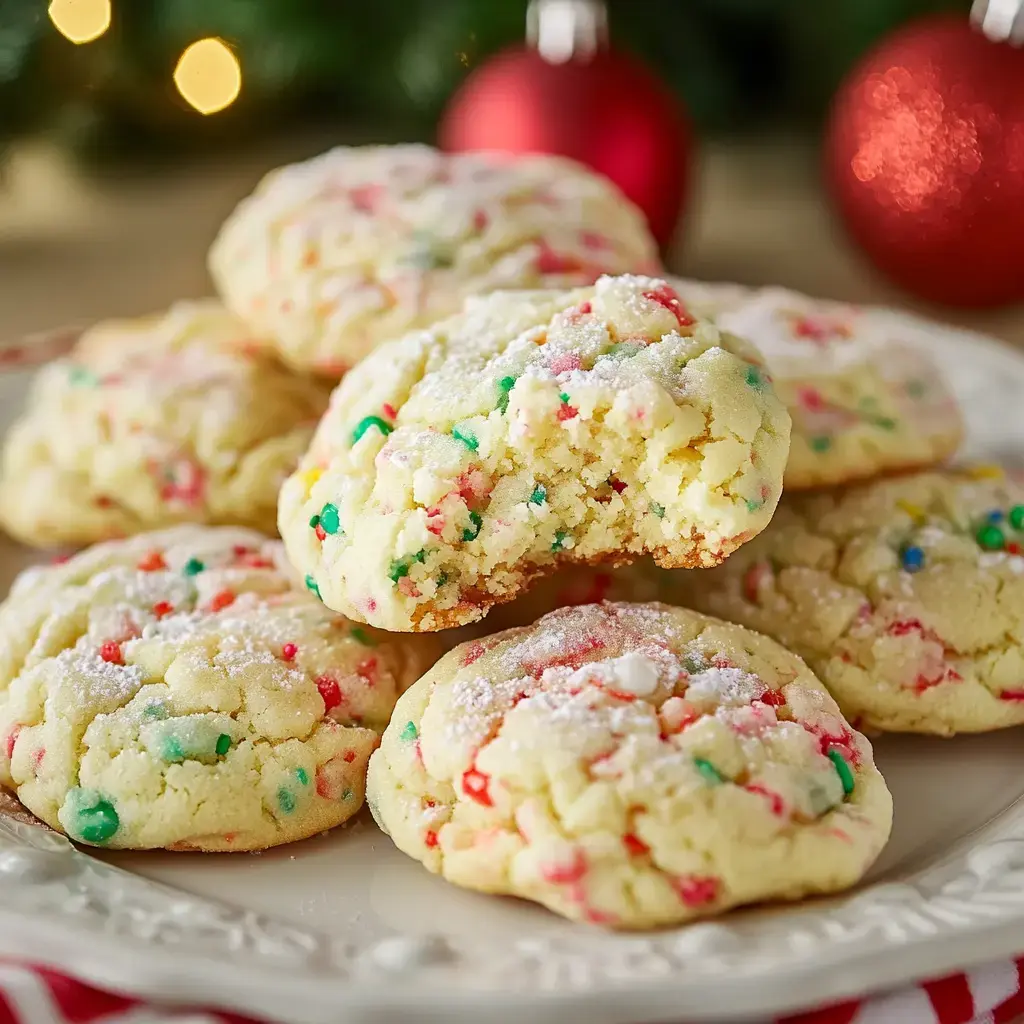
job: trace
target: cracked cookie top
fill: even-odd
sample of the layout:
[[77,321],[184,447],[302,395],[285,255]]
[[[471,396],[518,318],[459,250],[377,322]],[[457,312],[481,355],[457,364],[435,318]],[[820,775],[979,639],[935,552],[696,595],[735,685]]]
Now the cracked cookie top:
[[79,841],[119,848],[255,849],[298,839],[341,823],[362,805],[366,763],[401,691],[433,662],[433,646],[423,638],[392,638],[333,614],[290,580],[279,544],[247,530],[187,526],[98,545],[61,564],[23,572],[0,610],[0,778],[37,817]]
[[623,275],[574,292],[507,292],[469,301],[462,315],[379,348],[341,382],[300,466],[281,491],[279,523],[291,561],[331,608],[390,630],[435,630],[475,621],[494,604],[511,600],[530,580],[566,562],[628,562],[647,552],[665,566],[715,565],[766,525],[778,500],[790,424],[754,349],[692,316],[672,289],[661,280]]
[[831,698],[801,660],[765,637],[690,611],[657,604],[602,603],[562,609],[527,626],[461,645],[448,654],[401,698],[369,770],[367,798],[376,820],[401,850],[458,885],[535,900],[568,917],[613,927],[638,928],[678,923],[760,900],[834,891],[855,883],[889,837],[892,802],[864,737],[849,728]]
[[680,572],[659,574],[663,598],[723,616],[768,634],[807,659],[850,719],[872,729],[946,734],[992,729],[1024,722],[1024,485],[1006,478],[999,468],[980,466],[964,472],[931,472],[878,481],[848,490],[785,496],[769,529],[727,563],[695,580]]
[[590,284],[603,273],[658,272],[656,246],[639,211],[606,179],[572,161],[552,156],[487,153],[446,154],[422,145],[339,147],[311,160],[272,171],[227,220],[210,253],[210,270],[230,308],[276,345],[283,358],[296,367],[338,377],[380,343],[456,313],[467,296],[509,288],[568,287]]
[[34,381],[26,412],[6,436],[0,480],[0,523],[19,540],[38,546],[79,545],[182,522],[242,525],[273,531],[277,490],[308,441],[329,394],[321,384],[293,375],[251,343],[249,330],[215,302],[180,303],[157,317],[102,322],[84,333],[68,357],[43,367]]

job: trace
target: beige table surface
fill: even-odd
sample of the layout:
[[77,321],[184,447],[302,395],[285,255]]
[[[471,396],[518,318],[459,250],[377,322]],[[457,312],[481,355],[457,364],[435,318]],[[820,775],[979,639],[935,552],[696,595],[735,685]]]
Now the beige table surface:
[[[310,155],[338,140],[323,137],[279,143],[263,150],[145,173],[137,171],[85,178],[43,145],[28,146],[14,153],[0,187],[0,343],[14,340],[23,334],[107,316],[146,313],[177,298],[201,296],[210,290],[203,259],[220,221],[266,170],[288,159]],[[750,284],[778,283],[816,294],[863,302],[916,305],[880,279],[846,241],[822,195],[814,144],[774,141],[708,145],[699,158],[698,185],[669,262],[673,270],[706,279],[730,279]],[[929,309],[915,305],[938,317],[983,330],[1024,347],[1024,307],[982,312]]]

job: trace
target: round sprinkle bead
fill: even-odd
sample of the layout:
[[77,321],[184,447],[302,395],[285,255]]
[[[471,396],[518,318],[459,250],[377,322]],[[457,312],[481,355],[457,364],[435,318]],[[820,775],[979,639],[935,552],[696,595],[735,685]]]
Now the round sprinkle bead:
[[990,551],[998,551],[1004,548],[1005,542],[1005,538],[1002,530],[997,526],[991,523],[987,523],[978,529],[976,536],[977,543],[984,549]]
[[204,571],[205,565],[202,561],[196,558],[190,558],[185,564],[182,571],[185,576],[194,576]]
[[925,555],[923,549],[915,545],[907,545],[901,550],[900,555],[901,564],[903,569],[908,572],[913,573],[920,571],[924,567],[925,559]]
[[227,734],[220,734],[216,740],[215,751],[218,756],[223,756],[227,754],[231,746],[231,737]]
[[1009,521],[1013,529],[1019,531],[1024,530],[1024,505],[1014,505],[1009,512]]
[[77,787],[69,791],[61,808],[60,817],[62,823],[72,836],[84,842],[97,845],[105,843],[117,832],[120,825],[119,818],[113,804],[96,791]]

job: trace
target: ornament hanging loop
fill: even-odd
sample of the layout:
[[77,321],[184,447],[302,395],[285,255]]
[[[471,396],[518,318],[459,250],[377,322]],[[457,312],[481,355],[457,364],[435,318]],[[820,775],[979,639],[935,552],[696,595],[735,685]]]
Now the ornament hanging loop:
[[562,64],[572,60],[588,60],[608,46],[608,22],[606,4],[600,0],[532,0],[527,11],[527,36],[529,43],[544,60],[552,64]]
[[1000,43],[1006,42],[1016,46],[1024,45],[1024,0],[974,0],[971,10],[971,21],[990,41]]

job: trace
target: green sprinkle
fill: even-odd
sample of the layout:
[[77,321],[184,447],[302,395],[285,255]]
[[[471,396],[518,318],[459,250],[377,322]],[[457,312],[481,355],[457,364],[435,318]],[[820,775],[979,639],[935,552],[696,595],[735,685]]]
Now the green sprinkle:
[[113,803],[105,799],[97,791],[76,787],[68,792],[58,814],[59,820],[73,837],[92,844],[102,844],[111,838],[118,830],[120,822]]
[[353,795],[351,789],[346,788],[341,795],[341,799],[346,801],[351,799]]
[[352,627],[349,634],[360,643],[369,647],[376,647],[378,642],[368,635],[362,627]]
[[329,535],[333,535],[339,532],[340,528],[340,519],[337,507],[331,503],[326,503],[321,510],[319,516],[319,523],[323,530]]
[[315,578],[311,575],[307,574],[304,581],[307,589],[313,593],[319,599],[321,599],[321,594]]
[[280,808],[286,813],[290,813],[295,809],[296,801],[294,794],[284,786],[278,789],[277,797]]
[[179,738],[173,735],[166,737],[161,752],[162,759],[169,762],[181,762],[185,760],[185,753]]
[[363,418],[355,427],[352,434],[352,444],[357,443],[366,432],[372,427],[376,427],[383,436],[387,436],[393,429],[392,425],[380,417],[375,415],[371,415]]
[[447,571],[442,571],[437,578],[436,584],[438,588],[445,586],[448,581],[449,577]]
[[912,398],[920,398],[924,396],[927,390],[925,383],[920,380],[911,380],[906,383],[905,388],[907,395]]
[[1014,529],[1019,531],[1024,529],[1024,505],[1017,505],[1012,507],[1009,513],[1009,522]]
[[874,417],[869,420],[872,424],[884,430],[891,431],[895,429],[897,425],[897,421],[889,417]]
[[649,507],[651,512],[658,518],[663,518],[666,510],[664,506],[656,502],[651,502]]
[[833,748],[828,751],[827,756],[832,762],[841,781],[844,794],[848,795],[853,792],[855,785],[855,781],[853,773],[843,756],[837,749]]
[[300,767],[295,770],[295,775],[300,784],[304,785],[308,785],[309,781],[309,776],[305,769]]
[[82,367],[75,366],[70,369],[68,376],[70,385],[84,387],[96,386],[99,382],[98,376],[92,372]]
[[205,564],[200,560],[196,558],[190,558],[182,569],[185,576],[194,576],[205,570]]
[[763,505],[763,501],[757,500],[747,499],[745,503],[748,513],[753,513],[760,509]]
[[831,438],[824,436],[812,437],[809,443],[811,449],[818,453],[822,453],[826,452],[831,448],[832,442]]
[[162,720],[168,718],[168,713],[165,705],[161,702],[150,702],[143,710],[143,715],[146,719],[153,720]]
[[472,527],[464,530],[461,538],[465,542],[471,541],[478,536],[482,526],[482,518],[478,513],[470,511],[469,516]]
[[320,523],[320,515],[315,514],[309,519],[308,524],[311,529],[315,529]]
[[995,551],[1002,550],[1005,544],[1005,538],[1002,530],[998,527],[992,524],[986,524],[979,528],[976,534],[976,542],[984,549],[990,551]]
[[400,734],[400,739],[406,742],[412,742],[418,738],[418,730],[414,722],[410,721],[406,723],[406,724]]
[[567,531],[560,530],[556,532],[554,540],[551,546],[551,552],[557,552],[563,550],[565,540],[569,535]]
[[568,393],[562,392],[564,393],[560,393],[559,397],[562,403],[566,403],[566,404],[570,402],[570,397]]
[[220,734],[217,739],[215,747],[215,751],[218,756],[223,756],[227,754],[230,749],[232,741],[230,735],[226,734]]
[[396,583],[402,578],[407,576],[414,562],[424,563],[426,558],[426,549],[422,549],[413,555],[406,556],[402,558],[393,560],[390,565],[388,575],[391,580]]
[[643,346],[629,342],[620,342],[613,345],[604,355],[615,358],[630,358],[638,354]]
[[682,659],[684,668],[688,674],[692,675],[699,674],[705,670],[707,663],[702,654],[686,654]]
[[694,764],[701,776],[710,784],[714,785],[723,783],[725,779],[713,765],[710,761],[702,758],[694,758]]
[[533,491],[528,499],[529,503],[537,505],[542,505],[546,499],[546,488],[542,485],[538,484]]
[[509,394],[516,382],[516,378],[511,376],[506,376],[497,381],[497,386],[499,390],[499,395],[497,400],[496,407],[502,414],[506,413],[509,402]]
[[479,446],[479,441],[473,432],[469,430],[463,430],[457,427],[452,430],[452,436],[464,444],[470,450],[475,452]]
[[746,373],[746,384],[752,388],[759,391],[763,389],[766,383],[764,376],[758,368],[753,366],[748,366]]

